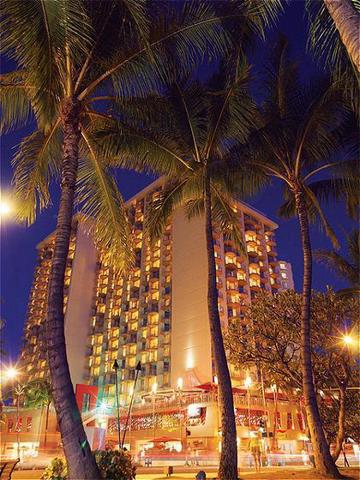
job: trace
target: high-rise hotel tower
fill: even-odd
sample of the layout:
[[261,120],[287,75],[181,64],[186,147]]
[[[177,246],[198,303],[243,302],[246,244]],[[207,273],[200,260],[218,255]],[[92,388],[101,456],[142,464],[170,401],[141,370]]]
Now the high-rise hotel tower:
[[[149,204],[159,193],[163,184],[160,178],[127,202],[128,214],[131,223],[135,253],[135,266],[127,276],[115,276],[111,267],[95,249],[81,222],[74,222],[65,281],[65,330],[68,356],[73,384],[98,385],[101,396],[109,399],[114,396],[114,376],[113,363],[117,358],[121,372],[121,391],[124,403],[133,384],[136,364],[140,361],[142,370],[137,390],[144,392],[150,391],[155,383],[158,390],[175,388],[179,377],[187,388],[213,381],[214,375],[207,307],[207,266],[204,219],[200,217],[189,221],[181,210],[176,212],[161,239],[151,246],[145,239],[143,230]],[[281,268],[277,255],[275,236],[277,225],[261,213],[241,202],[234,202],[243,230],[248,255],[244,256],[218,232],[214,231],[214,240],[221,321],[225,329],[230,322],[239,322],[245,336],[247,332],[246,308],[260,289],[275,293],[284,288],[293,287],[290,268]],[[36,268],[29,303],[21,361],[24,372],[28,380],[47,376],[47,367],[44,340],[44,324],[46,313],[47,292],[53,247],[53,233],[38,245],[38,264]],[[234,383],[243,381],[244,373],[231,368]]]

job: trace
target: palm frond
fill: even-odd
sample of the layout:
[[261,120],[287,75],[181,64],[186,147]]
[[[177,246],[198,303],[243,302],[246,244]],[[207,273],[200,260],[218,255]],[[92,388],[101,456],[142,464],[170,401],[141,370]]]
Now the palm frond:
[[297,131],[293,154],[293,160],[297,172],[300,172],[301,164],[312,163],[323,161],[329,157],[340,146],[340,138],[336,133],[336,129],[341,127],[348,120],[349,112],[344,101],[344,86],[339,82],[331,82],[326,78],[322,79],[316,79],[316,86],[313,82],[305,89],[302,98],[299,98],[298,105],[296,108],[301,116]]
[[188,180],[185,176],[181,178],[169,180],[164,186],[157,199],[152,201],[148,208],[147,217],[145,224],[145,234],[149,239],[151,243],[160,238],[175,209],[183,206],[186,202],[186,198],[184,195],[184,191]]
[[322,226],[326,234],[329,237],[335,249],[340,247],[335,233],[328,221],[316,196],[314,194],[310,188],[304,187],[305,193],[309,200],[309,203],[313,205],[314,210],[317,214],[320,219],[320,226]]
[[67,45],[75,63],[87,50],[89,45],[91,32],[90,23],[83,9],[83,3],[79,0],[69,2],[65,0],[52,1],[38,0],[27,2],[20,0],[12,0],[2,3],[0,15],[1,19],[0,27],[4,33],[2,40],[2,51],[16,61],[19,68],[26,71],[26,86],[32,89],[32,105],[40,127],[48,128],[58,113],[59,103],[62,93],[62,80],[64,76],[64,61],[59,52],[64,52]]
[[97,151],[96,144],[87,132],[83,128],[82,135],[84,139],[83,152],[83,157],[80,162],[76,193],[77,202],[82,214],[89,218],[88,227],[94,239],[95,243],[104,256],[118,272],[126,271],[132,266],[133,258],[130,230],[123,199],[118,189],[115,181],[105,163]]
[[129,95],[137,95],[144,96],[158,87],[159,81],[171,78],[173,70],[167,66],[176,64],[181,67],[182,73],[191,72],[196,64],[206,56],[213,59],[224,53],[229,46],[229,39],[222,25],[224,18],[214,14],[211,2],[188,1],[183,3],[181,8],[173,8],[170,2],[158,0],[150,3],[149,12],[150,18],[149,22],[150,26],[149,40],[148,45],[144,46],[136,42],[128,46],[127,51],[121,48],[114,51],[112,56],[106,61],[100,73],[79,95],[80,100],[86,98],[102,84],[111,78],[115,90],[120,97],[125,97]]
[[211,185],[212,199],[212,215],[213,221],[216,226],[223,234],[225,239],[233,241],[236,247],[244,254],[246,254],[246,249],[239,215],[236,210],[235,204],[233,199],[229,197],[219,190],[213,185]]
[[309,183],[308,187],[321,202],[328,202],[333,199],[337,201],[345,201],[346,204],[351,217],[356,218],[357,216],[359,204],[360,182],[356,174],[356,175],[339,177],[335,175],[331,178],[319,180]]
[[351,287],[347,288],[341,289],[336,292],[336,297],[342,299],[351,299],[353,298],[358,299],[360,296],[360,287]]
[[354,265],[358,265],[358,266],[360,270],[360,233],[359,229],[354,229],[347,237],[347,249],[349,258]]
[[[308,21],[308,33],[307,48],[312,52],[319,63],[330,70],[335,80],[342,79],[345,83],[344,92],[352,104],[354,112],[358,112],[359,94],[358,84],[359,82],[359,74],[356,68],[352,63],[347,53],[346,48],[342,42],[338,31],[332,18],[323,1],[306,0],[306,10]],[[350,0],[355,10],[360,13],[360,0]]]
[[38,130],[23,139],[12,162],[14,167],[13,185],[17,204],[17,214],[20,220],[25,220],[28,224],[32,224],[35,220],[37,211],[45,208],[50,204],[50,200],[49,184],[52,178],[57,178],[60,171],[61,149],[61,141],[62,135],[59,121],[57,121],[46,134]]
[[314,252],[314,256],[317,261],[325,265],[336,273],[339,277],[343,278],[347,281],[354,285],[359,282],[359,268],[351,264],[342,256],[338,253],[333,251],[322,250],[318,250]]
[[0,76],[0,105],[1,109],[0,132],[5,132],[28,124],[32,117],[32,107],[30,99],[29,90],[26,86],[25,77],[26,76],[25,72],[15,71]]
[[239,53],[233,58],[226,58],[227,62],[235,62],[235,68],[228,67],[235,74],[234,79],[228,76],[226,70],[223,74],[220,70],[210,82],[209,103],[208,113],[209,119],[208,136],[204,151],[205,158],[208,158],[215,154],[219,155],[227,153],[235,137],[238,142],[245,142],[251,130],[256,127],[258,118],[256,106],[249,93],[250,72],[250,68],[245,57]]
[[177,143],[177,139],[165,134],[160,131],[155,131],[146,127],[137,127],[129,126],[121,122],[112,123],[108,123],[104,126],[96,129],[97,131],[96,138],[104,157],[110,161],[112,166],[135,169],[143,172],[170,175],[178,174],[184,167],[191,169],[191,159],[183,158],[183,152]]

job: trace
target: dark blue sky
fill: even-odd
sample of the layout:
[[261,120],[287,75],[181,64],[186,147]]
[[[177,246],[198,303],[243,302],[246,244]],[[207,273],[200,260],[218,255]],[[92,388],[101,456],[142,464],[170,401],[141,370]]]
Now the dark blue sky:
[[[57,187],[53,187],[53,207],[39,215],[35,224],[28,228],[13,224],[9,218],[3,222],[1,229],[1,316],[6,322],[3,333],[10,358],[15,361],[19,351],[29,295],[36,258],[36,245],[55,228],[58,193]],[[275,185],[263,192],[257,198],[247,202],[263,212],[279,224],[277,235],[279,257],[292,262],[296,289],[301,288],[302,260],[299,233],[296,219],[284,221],[275,214],[281,202],[281,190]],[[303,1],[295,1],[286,10],[285,14],[281,17],[279,27],[273,31],[261,45],[253,58],[258,68],[267,57],[267,47],[273,39],[276,31],[280,30],[288,36],[294,54],[301,59],[303,78],[308,76],[315,70],[305,52],[305,21],[303,17]],[[5,193],[10,189],[11,179],[11,159],[22,136],[28,134],[27,129],[4,135],[1,142],[1,188]],[[119,172],[118,177],[120,189],[126,200],[151,181],[144,176],[129,172]],[[345,231],[349,231],[354,226],[347,218],[342,205],[335,205],[327,210],[329,220],[337,232],[342,244]],[[314,264],[314,288],[322,290],[329,284],[336,289],[344,286],[342,282],[322,266]],[[330,243],[315,226],[312,231],[313,248],[331,248]],[[8,71],[11,67],[8,62],[2,61],[2,71]]]

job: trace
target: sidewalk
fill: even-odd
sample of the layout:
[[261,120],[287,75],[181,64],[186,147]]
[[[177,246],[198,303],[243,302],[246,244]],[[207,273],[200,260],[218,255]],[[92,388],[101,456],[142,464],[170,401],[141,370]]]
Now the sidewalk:
[[[259,473],[245,469],[241,470],[241,477],[245,480],[321,480],[326,478],[315,474],[314,472],[306,467],[295,467],[291,468],[277,467],[271,467],[265,469]],[[195,479],[195,473],[176,473],[170,477],[167,477],[157,471],[153,473],[140,473],[136,476],[136,480],[163,480],[168,479],[176,480]],[[13,480],[39,480],[43,471],[39,470],[25,470],[23,471],[15,471],[13,475]],[[342,474],[354,480],[359,480],[359,469],[351,468],[344,469],[340,469]],[[209,480],[215,478],[215,472],[209,472],[207,476]]]

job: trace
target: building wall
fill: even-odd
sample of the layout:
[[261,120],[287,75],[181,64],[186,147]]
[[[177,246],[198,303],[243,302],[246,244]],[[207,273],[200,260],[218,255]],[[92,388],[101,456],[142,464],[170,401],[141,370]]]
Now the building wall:
[[212,381],[211,346],[209,324],[207,310],[207,265],[204,218],[196,218],[189,221],[182,210],[175,214],[173,221],[173,303],[172,307],[171,356],[171,387],[176,388],[179,377],[183,379],[184,386],[188,387]]
[[295,289],[294,284],[292,268],[292,264],[283,260],[279,260],[279,273],[281,285],[281,290]]
[[89,320],[93,304],[94,288],[96,278],[97,258],[97,254],[92,239],[86,232],[84,227],[80,224],[77,230],[75,252],[72,266],[72,270],[67,307],[65,318],[65,333],[67,354],[71,377],[73,385],[80,384],[84,381],[87,344],[90,325]]
[[[134,383],[136,365],[140,360],[142,369],[137,388],[137,392],[175,388],[180,377],[186,387],[211,381],[215,373],[211,356],[210,332],[207,314],[207,265],[203,218],[188,221],[181,211],[177,212],[160,239],[152,244],[144,238],[144,226],[149,214],[149,207],[160,193],[163,181],[159,179],[127,202],[128,216],[131,224],[135,254],[135,267],[126,275],[116,275],[111,266],[101,256],[101,252],[97,257],[90,238],[84,235],[82,228],[74,229],[71,242],[65,282],[66,328],[66,339],[73,383],[85,383],[99,387],[99,398],[113,404],[115,391],[115,375],[113,364],[116,358],[120,366],[119,375],[122,403],[128,403]],[[247,335],[248,321],[246,314],[247,308],[260,290],[275,293],[281,289],[279,262],[277,258],[275,231],[277,225],[258,211],[241,202],[234,202],[234,208],[238,213],[244,236],[247,255],[218,231],[214,230],[214,251],[216,259],[220,319],[225,330],[231,321],[240,324],[244,335]],[[39,264],[35,273],[25,332],[25,343],[22,355],[22,364],[28,379],[43,377],[46,373],[46,358],[43,340],[47,290],[54,237],[50,236],[39,245]],[[232,370],[232,376],[239,383],[243,382],[244,372]]]

